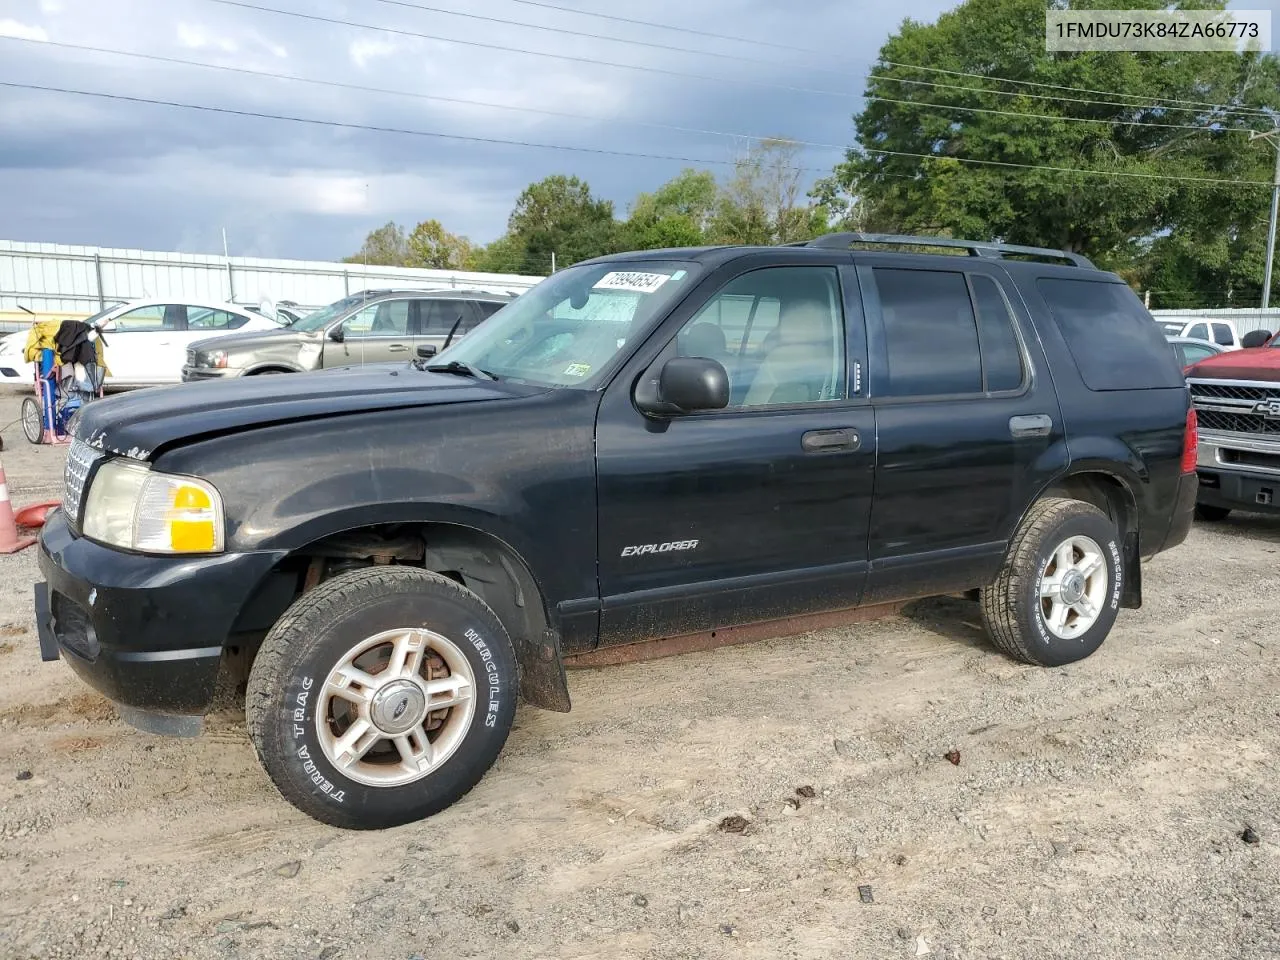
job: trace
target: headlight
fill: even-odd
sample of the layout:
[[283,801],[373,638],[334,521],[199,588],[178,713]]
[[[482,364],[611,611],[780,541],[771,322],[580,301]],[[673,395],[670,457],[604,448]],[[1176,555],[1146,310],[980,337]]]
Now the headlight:
[[91,482],[84,511],[83,530],[85,536],[113,546],[150,553],[217,553],[224,549],[223,518],[220,496],[212,485],[196,478],[152,472],[146,464],[123,458],[106,461]]
[[216,368],[226,368],[228,364],[228,353],[224,350],[213,350],[197,353],[196,360],[195,366],[199,367]]

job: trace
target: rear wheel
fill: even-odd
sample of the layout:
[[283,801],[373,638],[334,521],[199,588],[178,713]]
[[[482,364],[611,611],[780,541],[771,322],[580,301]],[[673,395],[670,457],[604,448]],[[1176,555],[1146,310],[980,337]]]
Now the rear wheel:
[[517,689],[516,664],[511,642],[497,617],[475,594],[444,576],[409,567],[373,567],[344,574],[327,581],[297,600],[268,634],[251,669],[245,700],[250,734],[260,760],[284,798],[316,819],[343,828],[376,829],[420,820],[454,803],[475,785],[499,755],[514,717]]
[[21,405],[21,420],[24,434],[30,443],[37,444],[42,442],[45,429],[40,405],[34,397],[25,397]]
[[1123,570],[1118,532],[1115,523],[1093,505],[1074,500],[1051,498],[1035,503],[1012,540],[1004,565],[995,583],[982,590],[981,605],[983,620],[996,646],[1011,657],[1036,665],[1060,666],[1086,658],[1101,646],[1118,616],[1122,587]]
[[1220,522],[1226,519],[1231,513],[1231,509],[1222,507],[1198,503],[1195,508],[1195,518],[1204,522]]

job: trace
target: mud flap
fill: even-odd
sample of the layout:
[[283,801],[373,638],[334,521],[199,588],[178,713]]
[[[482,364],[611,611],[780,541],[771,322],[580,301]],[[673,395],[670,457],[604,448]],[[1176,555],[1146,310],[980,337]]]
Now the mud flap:
[[1125,574],[1121,600],[1121,607],[1125,609],[1139,609],[1142,605],[1141,568],[1141,559],[1139,535],[1137,531],[1130,531],[1125,536],[1123,552]]
[[555,630],[544,630],[540,643],[517,642],[515,646],[520,670],[520,695],[527,703],[540,708],[557,712],[570,712],[571,706],[567,683],[567,677],[560,646],[559,635]]

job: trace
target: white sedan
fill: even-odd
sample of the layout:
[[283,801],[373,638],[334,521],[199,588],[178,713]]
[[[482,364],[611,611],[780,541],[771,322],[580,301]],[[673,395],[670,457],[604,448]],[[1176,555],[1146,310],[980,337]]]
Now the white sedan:
[[[85,320],[103,331],[105,361],[111,375],[105,380],[108,387],[128,387],[181,382],[181,372],[188,344],[225,333],[280,329],[281,323],[251,308],[216,301],[196,302],[156,298],[132,301],[109,308]],[[0,343],[0,383],[30,384],[33,380],[33,366],[23,358],[28,334],[24,331],[6,336]]]

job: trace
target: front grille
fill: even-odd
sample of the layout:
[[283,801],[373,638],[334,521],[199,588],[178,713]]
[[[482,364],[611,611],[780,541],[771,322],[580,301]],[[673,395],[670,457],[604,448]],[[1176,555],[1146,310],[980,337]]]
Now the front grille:
[[1271,387],[1227,384],[1221,383],[1207,383],[1192,381],[1191,388],[1192,397],[1210,399],[1224,399],[1260,402],[1280,398],[1280,386]]
[[1280,435],[1280,384],[1208,382],[1193,380],[1189,383],[1192,401],[1196,409],[1199,425],[1206,430],[1216,430],[1237,433],[1273,436]]
[[1208,411],[1197,409],[1198,426],[1203,429],[1242,433],[1272,435],[1280,435],[1280,420],[1270,419],[1260,415]]
[[75,440],[69,449],[64,471],[64,486],[63,509],[72,523],[78,523],[86,482],[94,464],[102,455],[101,451],[97,450],[80,440]]

